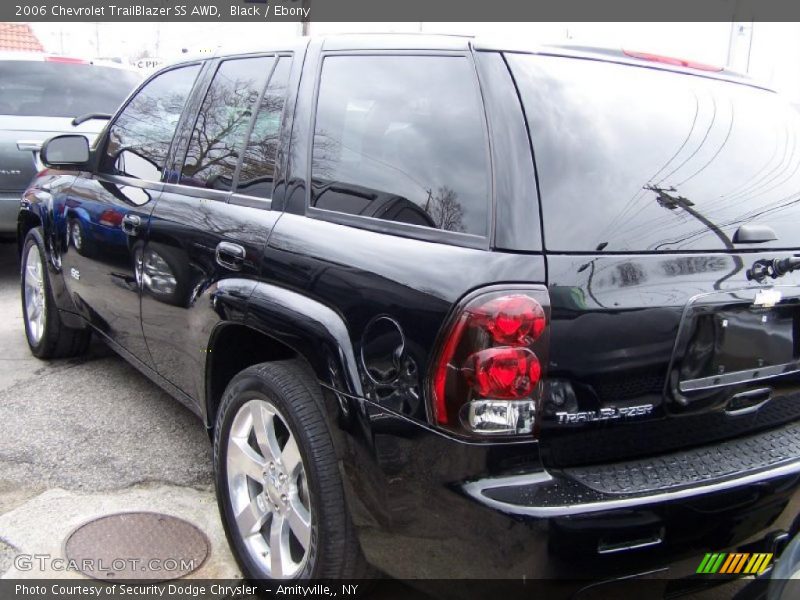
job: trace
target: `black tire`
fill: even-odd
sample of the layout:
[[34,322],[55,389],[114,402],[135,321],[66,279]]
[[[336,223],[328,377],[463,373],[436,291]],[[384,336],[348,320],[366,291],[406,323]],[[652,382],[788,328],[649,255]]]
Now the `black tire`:
[[214,462],[218,505],[228,540],[238,564],[247,578],[254,580],[272,579],[264,566],[255,561],[245,546],[233,513],[227,473],[227,448],[235,415],[248,400],[266,398],[277,407],[295,438],[305,469],[311,506],[311,540],[305,565],[293,579],[369,579],[371,571],[363,557],[345,506],[344,495],[331,435],[323,412],[323,402],[319,385],[313,375],[301,360],[264,363],[247,368],[234,377],[225,390],[217,417],[214,436]]
[[[37,227],[29,231],[24,241],[21,257],[21,295],[23,316],[28,344],[32,353],[37,357],[43,359],[74,357],[85,353],[90,343],[91,333],[89,329],[75,329],[65,326],[62,321],[56,305],[50,280],[50,274],[41,227]],[[37,340],[32,331],[26,304],[25,288],[26,280],[26,266],[32,247],[37,247],[42,264],[41,272],[44,289],[43,298],[44,325],[41,337]]]

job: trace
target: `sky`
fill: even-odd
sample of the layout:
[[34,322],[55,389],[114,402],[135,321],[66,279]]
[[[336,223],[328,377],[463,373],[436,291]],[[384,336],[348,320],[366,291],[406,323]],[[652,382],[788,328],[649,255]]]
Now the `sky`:
[[[476,35],[513,41],[603,46],[648,52],[690,59],[709,64],[732,67],[784,92],[796,102],[800,102],[800,23],[439,23],[314,23],[310,24],[312,34],[352,32],[414,32]],[[169,61],[178,58],[184,49],[194,52],[219,46],[256,45],[259,40],[289,38],[300,34],[299,23],[36,23],[32,25],[47,51],[85,57],[137,57],[145,53]]]

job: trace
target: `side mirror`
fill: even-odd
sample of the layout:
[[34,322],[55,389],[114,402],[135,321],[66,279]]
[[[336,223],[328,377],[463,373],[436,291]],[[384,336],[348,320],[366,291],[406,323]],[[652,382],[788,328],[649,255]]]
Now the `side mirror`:
[[85,136],[74,134],[56,136],[48,140],[43,144],[40,155],[41,162],[48,168],[78,170],[88,169],[89,155],[89,142]]

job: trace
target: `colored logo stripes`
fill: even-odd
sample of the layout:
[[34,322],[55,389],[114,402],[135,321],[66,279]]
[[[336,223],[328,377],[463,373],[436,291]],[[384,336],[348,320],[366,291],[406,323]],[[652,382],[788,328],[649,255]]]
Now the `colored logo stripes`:
[[764,572],[771,562],[773,557],[773,553],[707,553],[697,569],[695,573],[702,574],[756,574]]

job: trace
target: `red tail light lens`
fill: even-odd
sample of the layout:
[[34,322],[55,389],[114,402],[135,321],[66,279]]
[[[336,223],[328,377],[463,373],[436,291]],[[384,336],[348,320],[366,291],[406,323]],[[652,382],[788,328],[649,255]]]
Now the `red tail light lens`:
[[510,399],[521,399],[529,396],[540,379],[541,375],[541,367],[537,357],[531,350],[524,348],[501,347],[482,350],[472,355],[463,369],[464,373],[477,395],[483,398]]
[[521,294],[515,294],[494,299],[477,309],[476,314],[497,343],[504,344],[524,344],[528,335],[534,339],[538,338],[544,330],[546,324],[544,312],[540,304],[531,297]]
[[531,434],[540,399],[545,360],[547,355],[549,295],[544,287],[489,292],[473,295],[459,307],[442,340],[440,352],[433,366],[430,393],[431,415],[438,426],[463,435],[506,434]]

